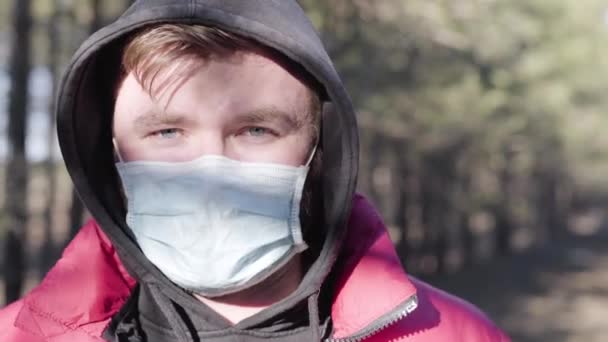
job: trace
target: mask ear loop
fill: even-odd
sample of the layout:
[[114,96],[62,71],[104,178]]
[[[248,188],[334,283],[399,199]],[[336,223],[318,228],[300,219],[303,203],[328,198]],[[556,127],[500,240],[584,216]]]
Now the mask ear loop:
[[315,143],[315,147],[312,150],[309,156],[307,161],[304,166],[307,167],[309,167],[311,164],[314,158],[315,154],[317,150],[318,145],[318,141],[316,145]]
[[[124,223],[128,226],[127,219],[127,215],[129,203],[128,197],[126,192],[124,183],[122,179],[119,174],[117,165],[115,165],[115,169],[118,174],[117,176],[117,180],[119,188],[119,193],[122,200],[123,208],[124,219]],[[114,153],[114,158],[117,164],[124,164],[124,161],[121,155],[116,139],[112,136],[112,141]],[[137,244],[135,236],[131,229],[124,229],[129,238]]]
[[319,122],[319,130],[317,133],[316,141],[314,147],[311,152],[305,165],[308,168],[311,164],[317,151],[322,139],[321,139],[323,132],[323,119],[328,113],[333,111],[333,104],[328,101],[324,101],[321,105],[321,116]]
[[120,151],[116,140],[113,136],[112,141],[114,148],[114,152],[115,160],[117,160],[121,163],[124,163],[124,161],[120,153]]

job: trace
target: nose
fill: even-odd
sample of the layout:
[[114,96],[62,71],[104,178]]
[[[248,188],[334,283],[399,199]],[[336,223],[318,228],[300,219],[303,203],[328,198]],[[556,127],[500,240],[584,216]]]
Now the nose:
[[226,152],[226,142],[222,133],[215,131],[206,131],[201,134],[200,139],[197,139],[197,143],[198,142],[196,147],[198,156],[213,155],[225,156]]

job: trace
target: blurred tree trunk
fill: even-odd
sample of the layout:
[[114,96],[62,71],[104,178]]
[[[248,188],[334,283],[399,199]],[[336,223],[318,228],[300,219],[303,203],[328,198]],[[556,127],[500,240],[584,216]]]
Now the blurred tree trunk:
[[460,194],[462,197],[467,196],[469,199],[465,203],[460,205],[459,225],[460,233],[460,237],[462,245],[463,257],[463,266],[465,267],[473,265],[475,261],[475,239],[470,224],[471,210],[470,206],[472,201],[470,199],[472,193],[473,193],[471,172],[462,167],[460,171]]
[[103,18],[101,8],[101,0],[92,0],[91,4],[93,16],[90,26],[90,32],[91,34],[95,32],[101,28],[103,24]]
[[501,256],[508,255],[511,251],[511,235],[513,228],[513,219],[511,211],[513,201],[514,183],[515,172],[513,171],[514,155],[509,146],[504,148],[503,155],[505,162],[505,164],[499,172],[499,178],[502,200],[494,209],[494,214],[496,222],[496,233],[495,238],[496,252]]
[[24,249],[27,239],[26,231],[28,214],[27,201],[28,169],[26,157],[25,143],[27,127],[28,101],[28,88],[30,65],[31,18],[30,11],[30,0],[15,0],[13,4],[14,8],[14,29],[12,39],[12,49],[9,67],[11,86],[9,96],[8,121],[9,151],[6,178],[6,192],[7,234],[5,250],[5,258],[6,302],[9,303],[19,298],[23,289],[25,274],[25,254]]
[[437,155],[431,153],[423,158],[422,164],[421,193],[421,217],[424,230],[424,234],[421,253],[423,260],[421,267],[423,273],[428,274],[437,273],[441,271],[443,267],[443,262],[445,245],[444,236],[442,236],[442,217],[445,213],[444,206],[442,202],[444,200],[442,192],[445,185],[442,178],[441,169],[442,166]]
[[560,170],[558,166],[564,163],[559,160],[544,160],[540,158],[536,162],[534,173],[534,178],[537,190],[535,207],[537,216],[538,226],[542,228],[540,239],[542,243],[546,243],[555,238],[562,238],[564,234],[568,229],[568,223],[570,208],[570,200],[569,191],[570,182],[567,175]]
[[453,173],[452,171],[453,161],[450,154],[440,151],[431,161],[434,172],[435,178],[431,185],[433,208],[431,218],[432,244],[433,253],[436,257],[436,267],[435,272],[440,273],[444,272],[447,252],[448,242],[447,230],[449,225],[448,219],[450,208],[448,200],[452,186],[451,181]]
[[[70,237],[74,237],[79,230],[83,222],[85,210],[85,208],[76,190],[73,190],[72,195],[72,202],[70,212]],[[89,31],[91,34],[95,32],[100,29],[103,24],[103,18],[101,8],[101,0],[91,0],[91,5],[93,16],[92,20],[90,24]]]
[[397,175],[396,180],[396,184],[394,188],[397,196],[397,202],[395,216],[395,224],[401,229],[401,237],[396,244],[397,250],[401,259],[406,261],[410,252],[411,247],[408,240],[408,230],[410,226],[410,219],[409,215],[412,199],[413,189],[411,189],[411,183],[412,173],[409,154],[411,154],[408,148],[408,144],[403,141],[396,140],[393,144],[394,151],[396,158],[396,169]]
[[48,111],[49,123],[48,127],[47,156],[44,167],[47,178],[47,195],[44,216],[44,240],[41,252],[39,255],[40,276],[44,276],[56,259],[56,254],[55,245],[53,237],[53,217],[54,207],[57,192],[55,142],[56,132],[55,117],[54,113],[56,88],[58,81],[58,73],[60,50],[60,45],[58,25],[61,19],[61,15],[63,8],[61,8],[61,1],[52,0],[52,14],[49,18],[47,25],[48,55],[47,67],[50,73],[52,82],[51,94]]
[[383,152],[383,137],[381,133],[374,131],[372,136],[370,138],[371,140],[369,144],[368,158],[369,162],[369,169],[367,175],[368,178],[367,183],[369,186],[369,195],[371,199],[372,203],[374,203],[382,209],[384,209],[383,204],[383,198],[378,190],[378,186],[375,180],[375,176],[377,172],[377,169],[380,164],[381,156]]

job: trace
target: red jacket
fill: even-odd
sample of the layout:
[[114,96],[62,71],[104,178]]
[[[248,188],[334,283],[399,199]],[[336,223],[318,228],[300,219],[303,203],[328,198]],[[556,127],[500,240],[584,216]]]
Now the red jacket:
[[[332,309],[332,318],[334,326],[334,339],[357,336],[364,342],[396,341],[424,342],[428,341],[465,342],[505,342],[510,340],[479,311],[469,304],[405,274],[384,226],[377,213],[363,197],[356,195],[350,220],[349,233],[344,245],[340,260],[336,266],[340,273]],[[136,283],[124,269],[110,241],[94,221],[89,221],[64,252],[63,256],[38,287],[21,300],[0,311],[0,342],[84,342],[103,341],[101,335],[113,316],[122,307]]]

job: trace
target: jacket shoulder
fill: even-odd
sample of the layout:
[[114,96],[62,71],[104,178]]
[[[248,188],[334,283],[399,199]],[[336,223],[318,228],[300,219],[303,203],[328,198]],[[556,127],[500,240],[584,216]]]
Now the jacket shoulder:
[[23,299],[4,308],[0,309],[0,342],[71,342],[75,341],[82,342],[102,342],[101,338],[98,338],[81,330],[75,329],[70,329],[64,330],[60,333],[50,333],[43,330],[44,322],[44,318],[33,315],[26,309],[24,309],[25,303]]
[[394,341],[422,342],[435,341],[468,342],[510,342],[510,338],[489,319],[483,312],[473,305],[459,298],[449,294],[426,283],[410,276],[412,282],[417,289],[418,307],[412,314],[377,336],[369,342]]
[[417,279],[411,279],[420,293],[428,295],[430,301],[437,309],[443,318],[440,323],[440,328],[453,333],[457,334],[462,341],[497,342],[506,342],[510,340],[481,310],[472,304],[462,299],[434,287]]
[[100,337],[110,320],[120,309],[130,295],[135,282],[128,274],[122,265],[111,243],[94,221],[89,221],[80,231],[64,251],[63,256],[47,274],[40,284],[21,300],[0,311],[0,342],[42,341],[55,342],[80,341],[101,341]]

